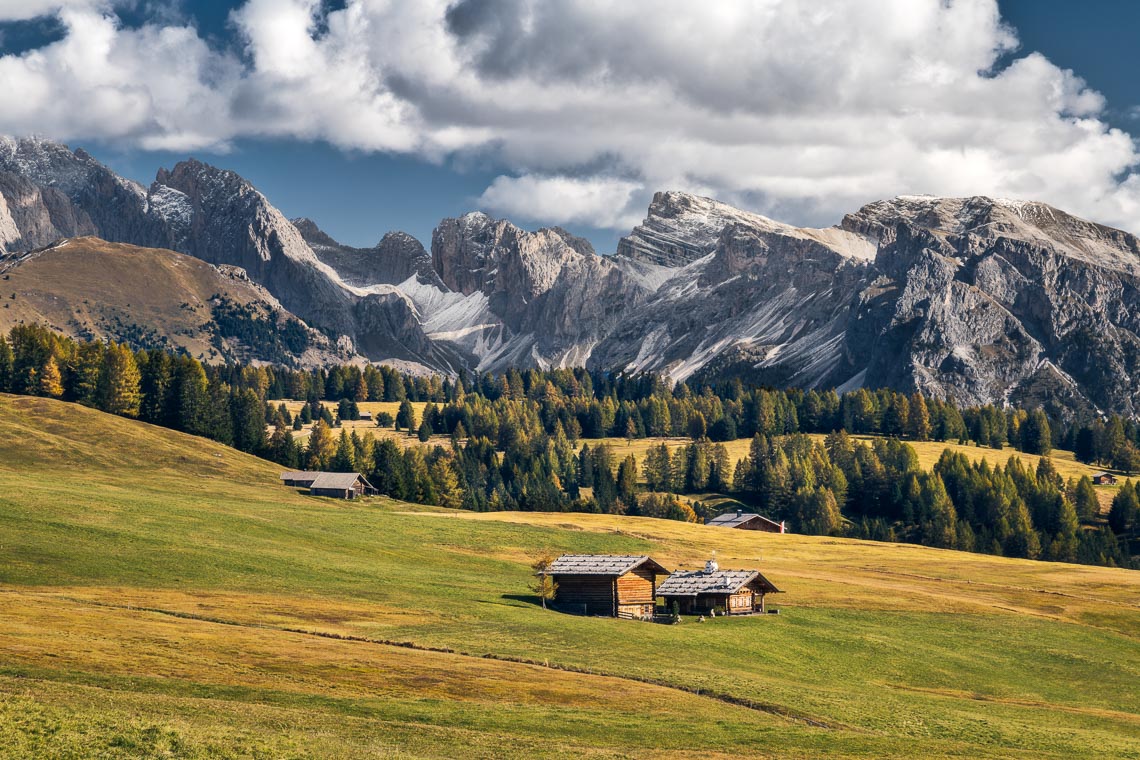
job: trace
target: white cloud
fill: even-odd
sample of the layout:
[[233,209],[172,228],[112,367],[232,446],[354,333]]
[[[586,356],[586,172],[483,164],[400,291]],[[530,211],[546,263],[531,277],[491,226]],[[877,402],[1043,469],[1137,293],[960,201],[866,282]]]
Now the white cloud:
[[0,0],[0,21],[23,21],[57,13],[68,8],[88,9],[93,8],[106,8],[110,6],[109,0]]
[[486,209],[525,221],[536,221],[548,224],[584,224],[607,228],[627,228],[639,223],[645,207],[631,208],[635,194],[644,189],[640,184],[624,180],[604,177],[578,178],[561,176],[545,177],[526,175],[519,177],[498,176],[479,198],[480,205]]
[[484,205],[539,221],[624,227],[648,191],[669,188],[697,190],[793,221],[830,223],[862,202],[902,193],[987,194],[1043,200],[1104,222],[1140,230],[1140,182],[1131,175],[1140,158],[1132,136],[1105,124],[1103,97],[1038,53],[1018,50],[1015,32],[1002,23],[995,0],[766,0],[698,4],[687,0],[349,0],[345,9],[322,16],[318,0],[248,0],[231,16],[247,55],[241,59],[208,47],[191,28],[159,20],[138,30],[119,27],[111,4],[92,0],[0,0],[0,19],[55,13],[67,27],[64,39],[23,55],[0,57],[0,90],[9,94],[0,115],[0,132],[119,140],[144,146],[183,149],[221,145],[242,136],[279,136],[330,142],[347,149],[411,153],[437,160],[450,155],[477,155],[507,168],[480,198]]

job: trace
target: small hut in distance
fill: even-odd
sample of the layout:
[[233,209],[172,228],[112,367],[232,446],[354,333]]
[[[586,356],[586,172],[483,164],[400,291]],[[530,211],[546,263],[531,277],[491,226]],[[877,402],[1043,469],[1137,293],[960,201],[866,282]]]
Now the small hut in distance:
[[706,525],[747,530],[752,530],[782,534],[786,532],[785,522],[777,522],[758,514],[744,512],[738,508],[736,511],[722,514],[708,520]]
[[368,495],[374,495],[379,492],[360,473],[319,472],[315,471],[295,471],[282,473],[280,477],[284,485],[291,487],[308,488],[310,495],[346,499],[352,499]]

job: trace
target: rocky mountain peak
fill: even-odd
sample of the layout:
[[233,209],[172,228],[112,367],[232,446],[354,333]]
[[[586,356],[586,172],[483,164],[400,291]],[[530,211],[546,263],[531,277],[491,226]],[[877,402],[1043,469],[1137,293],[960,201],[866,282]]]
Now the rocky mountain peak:
[[315,250],[319,247],[326,247],[330,248],[341,247],[339,243],[325,232],[312,220],[306,217],[300,217],[290,220],[293,225],[298,231],[306,242]]
[[846,215],[840,225],[843,229],[861,233],[887,246],[894,241],[900,224],[927,231],[936,237],[946,239],[965,253],[979,248],[968,240],[989,241],[1000,239],[1014,240],[1083,262],[1127,272],[1140,273],[1140,241],[1132,234],[1082,219],[1044,203],[982,196],[951,198],[922,195],[905,195],[868,204],[855,213]]
[[715,249],[720,233],[731,223],[741,223],[757,229],[773,229],[782,226],[760,215],[750,213],[712,199],[678,191],[656,192],[649,207],[646,219],[618,243],[617,256],[670,267],[685,266],[709,254]]
[[323,231],[311,219],[299,218],[292,222],[320,260],[332,268],[346,284],[356,288],[369,288],[379,285],[397,285],[413,277],[426,284],[445,289],[432,267],[430,256],[417,239],[402,231],[387,232],[376,245],[370,248],[358,248],[342,244]]
[[467,295],[478,291],[490,296],[496,292],[506,292],[523,303],[548,290],[556,280],[566,264],[583,256],[593,256],[592,246],[564,230],[545,228],[532,232],[526,231],[505,220],[495,220],[479,211],[454,219],[445,219],[434,229],[432,243],[432,261],[434,269],[449,288]]

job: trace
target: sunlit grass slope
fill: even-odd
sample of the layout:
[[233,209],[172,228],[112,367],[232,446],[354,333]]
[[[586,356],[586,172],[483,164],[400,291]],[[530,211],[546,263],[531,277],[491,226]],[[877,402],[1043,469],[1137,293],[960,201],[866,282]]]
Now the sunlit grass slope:
[[[453,514],[379,499],[348,503],[311,498],[277,485],[278,467],[215,444],[59,402],[0,396],[0,756],[219,757],[698,757],[719,756],[1140,757],[1140,573],[1005,559],[915,547],[823,538],[749,533],[648,519],[566,514]],[[668,626],[568,616],[540,609],[528,595],[528,554],[539,550],[649,553],[669,567],[694,567],[715,551],[722,567],[758,567],[787,594],[775,597],[782,614]]]

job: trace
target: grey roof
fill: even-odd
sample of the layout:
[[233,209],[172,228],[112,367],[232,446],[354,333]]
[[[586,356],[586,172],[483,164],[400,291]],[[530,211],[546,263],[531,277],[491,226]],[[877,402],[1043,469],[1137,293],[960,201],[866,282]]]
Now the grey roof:
[[546,570],[550,575],[578,575],[621,576],[647,563],[651,563],[653,569],[662,574],[666,572],[662,566],[647,556],[623,555],[562,555]]
[[732,594],[754,581],[760,580],[762,588],[766,593],[780,592],[756,570],[719,570],[714,572],[696,571],[678,571],[669,576],[657,589],[657,594],[663,596],[695,596],[699,594]]
[[774,521],[761,515],[753,513],[747,513],[729,512],[717,516],[707,521],[706,525],[722,527],[737,527],[754,519],[758,519],[775,527],[780,527],[780,523]]
[[315,471],[290,471],[288,472],[284,472],[280,475],[280,479],[285,480],[297,480],[314,479],[322,473]]
[[1106,476],[1111,477],[1116,477],[1111,473],[1103,471],[1094,473],[1091,477],[1094,478],[1098,478]]
[[359,473],[343,473],[321,472],[318,476],[312,483],[310,487],[312,489],[346,490],[353,488],[357,480],[363,480],[367,483]]

